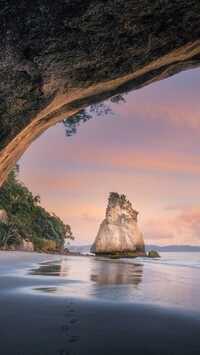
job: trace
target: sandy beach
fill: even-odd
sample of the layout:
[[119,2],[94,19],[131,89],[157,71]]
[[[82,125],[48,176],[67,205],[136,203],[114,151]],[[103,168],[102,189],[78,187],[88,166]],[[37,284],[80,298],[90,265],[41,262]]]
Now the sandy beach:
[[[130,278],[119,277],[116,282],[115,276],[107,278],[104,270],[104,278],[97,279],[93,276],[98,274],[96,269],[106,264],[84,257],[65,257],[64,264],[60,267],[58,256],[33,253],[9,252],[0,252],[0,340],[0,355],[8,354],[13,355],[17,354],[24,355],[46,355],[50,354],[59,355],[99,354],[124,355],[154,354],[163,355],[173,354],[187,355],[200,353],[200,312],[181,308],[159,306],[125,300],[120,300],[117,296],[115,302],[108,297],[98,296],[108,292],[107,285],[112,284],[109,292],[116,293],[119,286],[125,293],[135,280],[134,287],[138,288],[138,282],[141,278],[140,270],[136,268]],[[38,263],[46,262],[30,274],[28,270],[36,268]],[[54,268],[49,266],[48,261],[55,261]],[[101,288],[101,294],[97,291],[97,283]],[[90,278],[86,277],[90,267]],[[92,290],[89,297],[88,289]]]

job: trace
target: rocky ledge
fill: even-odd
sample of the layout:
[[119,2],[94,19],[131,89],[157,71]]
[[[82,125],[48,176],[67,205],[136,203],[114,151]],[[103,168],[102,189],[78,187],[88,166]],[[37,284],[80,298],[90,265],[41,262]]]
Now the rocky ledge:
[[143,238],[142,234],[139,229],[137,223],[137,218],[138,212],[132,208],[131,203],[127,200],[125,195],[120,195],[115,192],[111,192],[108,201],[106,212],[106,217],[101,224],[96,238],[92,246],[90,251],[98,256],[102,256],[115,258],[122,257],[129,257],[147,256],[145,251],[145,247]]
[[158,252],[154,250],[150,250],[148,253],[148,257],[151,258],[159,258],[160,256]]

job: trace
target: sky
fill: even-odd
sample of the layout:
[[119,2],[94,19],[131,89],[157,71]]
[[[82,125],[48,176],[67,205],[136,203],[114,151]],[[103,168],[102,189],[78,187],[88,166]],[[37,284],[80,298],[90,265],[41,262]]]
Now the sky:
[[100,118],[96,117],[80,126],[76,135],[72,137],[66,137],[64,124],[60,123],[50,128],[32,144],[19,161],[20,167],[20,179],[33,193],[41,195],[41,203],[49,212],[53,212],[71,226],[75,239],[74,244],[91,244],[94,240],[105,214],[109,192],[113,191],[126,195],[132,204],[133,208],[139,211],[138,225],[143,234],[146,244],[168,245],[175,244],[200,245],[200,88],[200,69],[193,69],[130,93],[126,97],[126,103],[111,105],[114,113]]

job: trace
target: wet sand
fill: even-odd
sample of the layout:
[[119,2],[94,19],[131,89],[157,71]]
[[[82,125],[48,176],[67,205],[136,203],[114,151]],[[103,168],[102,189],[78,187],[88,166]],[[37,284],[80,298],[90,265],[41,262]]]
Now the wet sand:
[[[92,298],[81,298],[77,280],[64,280],[65,284],[69,283],[71,289],[75,288],[76,296],[61,297],[57,294],[26,292],[32,288],[42,288],[44,284],[53,287],[58,287],[63,284],[63,278],[47,278],[25,275],[23,270],[31,268],[39,262],[50,260],[59,260],[57,256],[32,253],[0,252],[0,354],[41,355],[53,354],[58,355],[100,354],[119,355],[137,355],[142,354],[173,355],[200,355],[200,317],[199,312],[190,312],[179,309],[137,304],[127,302],[111,301]],[[76,261],[71,257],[70,262],[75,265]]]

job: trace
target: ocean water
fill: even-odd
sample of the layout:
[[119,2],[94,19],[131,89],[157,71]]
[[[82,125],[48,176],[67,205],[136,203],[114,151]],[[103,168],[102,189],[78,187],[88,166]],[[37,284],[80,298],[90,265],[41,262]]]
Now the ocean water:
[[29,277],[40,278],[40,286],[32,288],[31,292],[43,294],[48,294],[51,296],[70,297],[74,297],[99,300],[100,301],[113,301],[143,304],[150,304],[158,306],[168,307],[183,308],[187,310],[198,312],[200,311],[200,253],[161,253],[161,258],[157,259],[138,258],[134,259],[121,259],[113,260],[91,257],[62,257],[61,261],[42,263],[39,267],[28,272]]
[[156,265],[161,264],[166,265],[183,266],[191,268],[196,268],[200,269],[200,252],[163,252],[158,254],[162,255],[161,256],[161,258],[150,259],[142,258],[137,258],[138,261],[142,261],[144,263],[152,263]]

